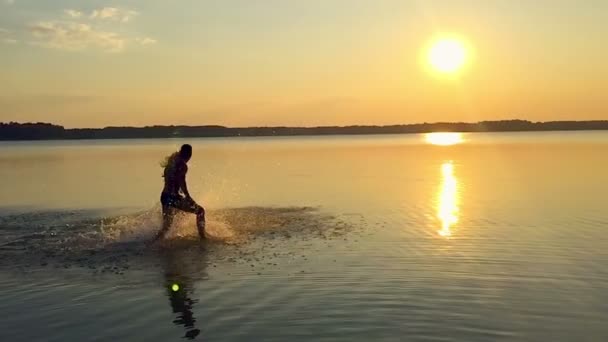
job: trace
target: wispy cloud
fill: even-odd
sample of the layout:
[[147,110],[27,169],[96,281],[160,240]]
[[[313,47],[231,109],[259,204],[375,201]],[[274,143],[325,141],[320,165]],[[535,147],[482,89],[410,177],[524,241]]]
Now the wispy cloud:
[[157,40],[147,37],[143,38],[136,38],[135,41],[139,44],[143,46],[145,46],[155,44],[157,43]]
[[8,5],[11,5],[15,3],[15,0],[4,0],[3,2]]
[[9,30],[4,28],[0,28],[0,42],[4,43],[5,44],[16,44],[18,41],[10,36],[12,32]]
[[29,30],[36,40],[30,44],[49,48],[69,50],[82,50],[91,47],[97,48],[107,52],[119,52],[123,50],[128,39],[116,33],[98,30],[86,24],[75,22],[51,21],[41,22],[29,26]]
[[126,23],[139,14],[134,10],[111,7],[105,7],[92,11],[90,15],[78,9],[67,9],[63,10],[64,17],[70,17],[66,20],[52,20],[36,22],[28,26],[29,33],[33,36],[33,40],[27,43],[33,45],[48,48],[75,51],[89,49],[96,49],[108,52],[121,52],[130,44],[145,46],[156,44],[156,40],[149,37],[139,37],[130,34],[123,28],[115,33],[110,22]]
[[83,13],[79,11],[71,9],[67,9],[63,12],[68,16],[72,18],[78,18],[82,17]]
[[90,16],[91,19],[107,20],[112,21],[119,21],[125,23],[127,22],[139,14],[137,11],[124,9],[113,7],[105,7],[100,9],[93,11]]

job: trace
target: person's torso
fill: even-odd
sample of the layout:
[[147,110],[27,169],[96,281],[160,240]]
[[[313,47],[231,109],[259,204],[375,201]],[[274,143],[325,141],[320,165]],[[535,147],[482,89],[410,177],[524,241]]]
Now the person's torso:
[[177,157],[170,160],[165,167],[163,175],[164,179],[164,185],[163,192],[170,194],[179,194],[180,188],[180,179],[184,177],[187,170],[187,166],[181,158]]

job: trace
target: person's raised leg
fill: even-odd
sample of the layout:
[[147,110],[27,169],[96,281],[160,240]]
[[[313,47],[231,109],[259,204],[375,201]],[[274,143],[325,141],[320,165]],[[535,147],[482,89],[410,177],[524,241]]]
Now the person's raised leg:
[[196,203],[193,199],[189,198],[183,198],[182,200],[176,203],[176,207],[181,210],[186,212],[196,214],[196,223],[199,236],[201,240],[205,239],[205,228],[206,224],[205,219],[205,211],[203,207]]

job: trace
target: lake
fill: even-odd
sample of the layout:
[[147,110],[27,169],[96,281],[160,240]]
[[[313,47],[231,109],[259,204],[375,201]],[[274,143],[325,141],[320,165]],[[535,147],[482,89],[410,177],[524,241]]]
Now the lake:
[[[184,339],[215,341],[608,341],[608,170],[608,132],[592,132],[474,133],[442,136],[410,135],[16,142],[0,142],[0,277],[0,341],[176,341]],[[145,244],[160,227],[161,160],[184,143],[192,143],[194,152],[187,179],[191,194],[207,209],[209,241],[199,244],[193,217],[181,216],[164,242],[151,248]]]

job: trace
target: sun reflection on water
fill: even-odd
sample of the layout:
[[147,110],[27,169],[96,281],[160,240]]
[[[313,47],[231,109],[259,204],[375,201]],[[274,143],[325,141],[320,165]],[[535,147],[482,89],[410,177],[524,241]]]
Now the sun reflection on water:
[[462,143],[464,141],[462,133],[454,132],[434,132],[425,134],[425,138],[426,142],[433,145],[446,146],[454,145]]
[[438,197],[437,215],[441,222],[441,230],[438,231],[438,234],[444,237],[449,237],[452,235],[451,226],[457,223],[459,210],[458,205],[458,199],[459,195],[458,190],[458,182],[454,174],[454,167],[452,162],[446,162],[441,165],[442,178],[442,182],[440,191]]

